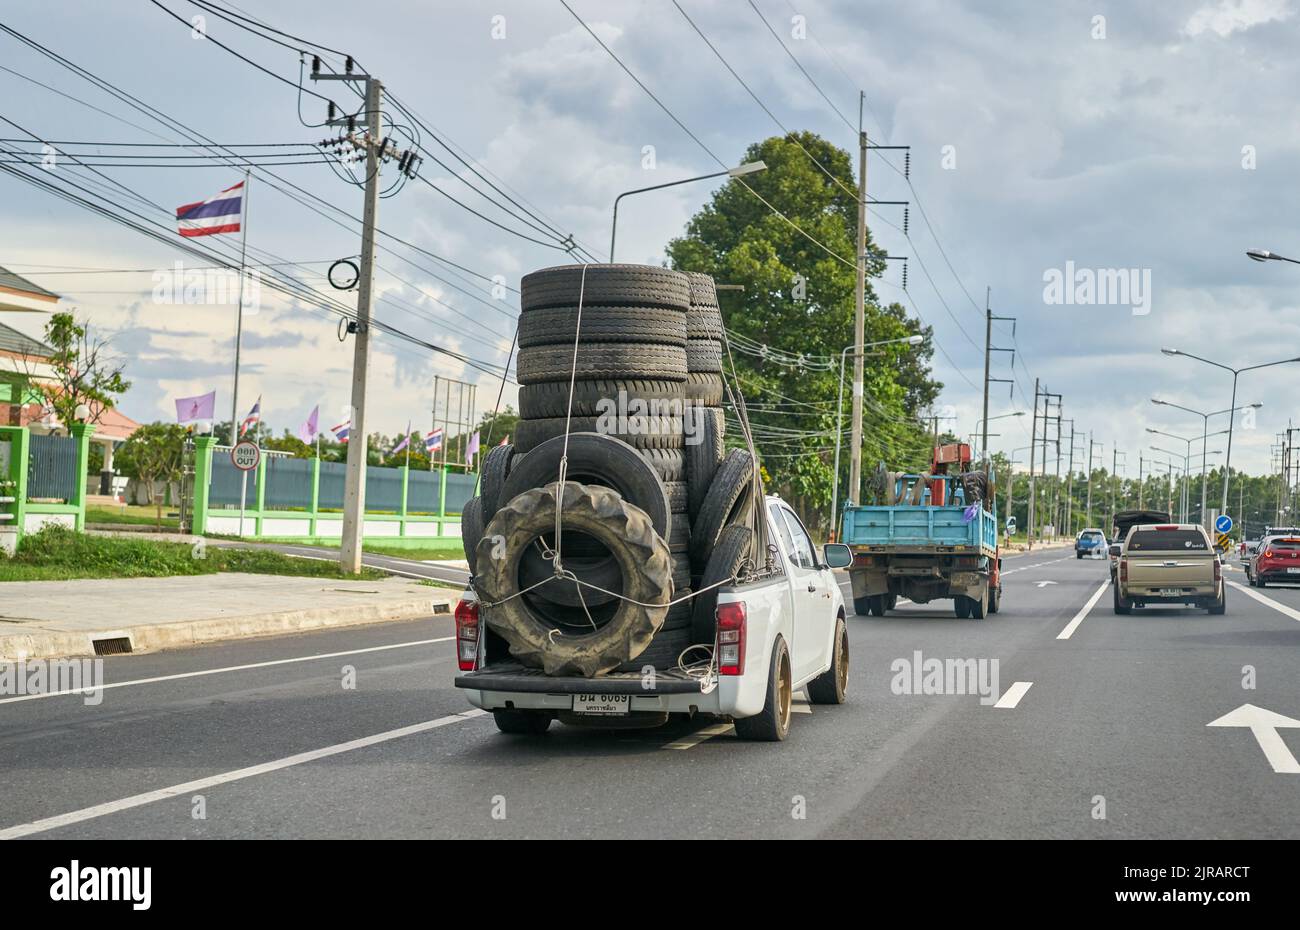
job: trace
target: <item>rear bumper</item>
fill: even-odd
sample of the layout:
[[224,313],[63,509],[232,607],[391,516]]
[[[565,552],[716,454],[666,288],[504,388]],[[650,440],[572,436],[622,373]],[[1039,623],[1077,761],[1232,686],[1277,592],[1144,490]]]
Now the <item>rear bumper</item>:
[[1135,606],[1158,605],[1208,607],[1217,603],[1220,596],[1219,588],[1210,586],[1184,586],[1179,595],[1169,596],[1160,593],[1160,589],[1144,586],[1128,586],[1119,592]]
[[1257,578],[1270,582],[1284,583],[1288,582],[1300,584],[1300,573],[1289,573],[1286,568],[1270,567],[1257,567],[1254,573]]
[[453,684],[464,691],[471,704],[485,710],[516,709],[566,711],[572,709],[574,694],[631,694],[630,712],[650,712],[732,714],[736,711],[735,690],[725,678],[714,684],[666,672],[644,677],[639,673],[617,673],[598,678],[550,677],[538,670],[512,666],[504,668],[490,668],[457,676]]

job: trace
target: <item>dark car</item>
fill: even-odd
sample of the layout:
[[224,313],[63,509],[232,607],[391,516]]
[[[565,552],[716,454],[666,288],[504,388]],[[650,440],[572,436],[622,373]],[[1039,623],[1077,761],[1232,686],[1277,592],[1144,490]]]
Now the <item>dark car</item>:
[[1270,536],[1261,541],[1251,561],[1248,577],[1251,585],[1262,588],[1271,582],[1283,582],[1300,583],[1300,536]]

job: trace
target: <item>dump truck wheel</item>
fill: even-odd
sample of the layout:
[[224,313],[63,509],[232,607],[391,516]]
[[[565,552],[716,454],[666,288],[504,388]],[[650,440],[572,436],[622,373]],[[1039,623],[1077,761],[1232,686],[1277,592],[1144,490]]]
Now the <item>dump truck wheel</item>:
[[[526,666],[542,668],[548,675],[578,675],[589,677],[610,671],[643,653],[663,623],[671,596],[672,560],[666,544],[656,532],[649,516],[607,487],[568,482],[529,489],[506,502],[489,525],[477,553],[481,574],[474,578],[487,626],[507,641],[511,654]],[[537,601],[521,595],[519,564],[526,550],[546,534],[554,532],[557,507],[567,528],[599,540],[617,562],[624,580],[623,600],[616,601],[609,616],[590,630],[585,621],[569,624]],[[494,536],[503,537],[503,558],[492,558],[490,547]]]

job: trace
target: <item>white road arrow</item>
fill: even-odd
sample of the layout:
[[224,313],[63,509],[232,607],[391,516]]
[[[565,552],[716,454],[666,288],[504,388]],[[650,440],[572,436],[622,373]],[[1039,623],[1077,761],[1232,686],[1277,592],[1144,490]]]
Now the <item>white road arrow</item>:
[[1300,763],[1284,742],[1278,732],[1278,728],[1300,728],[1300,721],[1250,704],[1245,704],[1206,725],[1212,727],[1249,727],[1274,771],[1278,773],[1300,774]]
[[1042,581],[1037,583],[1037,587],[1041,589],[1046,586],[1055,584],[1057,583],[1053,581],[1048,580],[1046,581]]

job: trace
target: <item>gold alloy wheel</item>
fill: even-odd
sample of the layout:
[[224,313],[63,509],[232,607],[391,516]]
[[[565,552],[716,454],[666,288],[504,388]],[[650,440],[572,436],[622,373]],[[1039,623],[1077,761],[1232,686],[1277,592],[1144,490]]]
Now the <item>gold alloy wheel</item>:
[[837,687],[841,696],[847,692],[847,678],[849,662],[849,647],[846,628],[842,628],[840,632],[840,640],[836,664],[836,677]]
[[787,650],[782,656],[778,672],[778,714],[779,726],[782,733],[788,731],[790,723],[792,704],[792,681],[789,654]]

